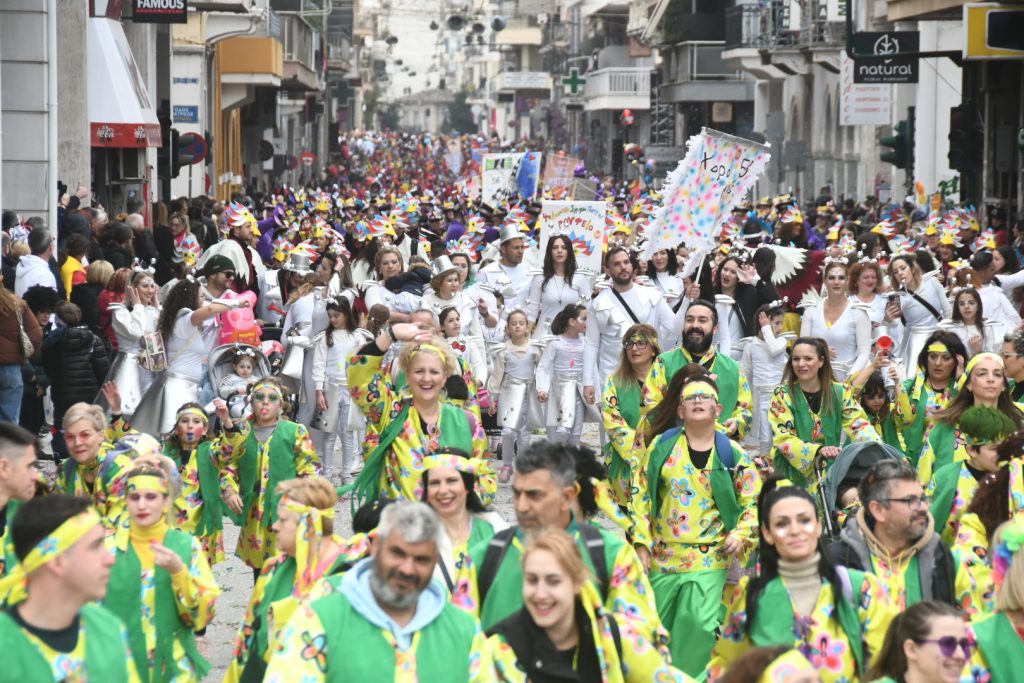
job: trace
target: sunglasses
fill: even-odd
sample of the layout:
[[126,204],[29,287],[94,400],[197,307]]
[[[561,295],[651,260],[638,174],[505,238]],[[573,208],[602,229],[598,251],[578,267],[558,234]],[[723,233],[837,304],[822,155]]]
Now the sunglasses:
[[970,639],[966,637],[958,639],[952,636],[945,636],[937,639],[913,639],[917,644],[932,643],[937,644],[941,654],[945,657],[950,657],[954,655],[958,646],[962,651],[965,658],[970,658],[972,652],[976,644]]
[[265,394],[261,392],[253,393],[253,401],[258,402],[279,403],[281,400],[281,395],[274,393]]
[[224,272],[224,276],[228,279],[234,279],[237,275],[233,272]]

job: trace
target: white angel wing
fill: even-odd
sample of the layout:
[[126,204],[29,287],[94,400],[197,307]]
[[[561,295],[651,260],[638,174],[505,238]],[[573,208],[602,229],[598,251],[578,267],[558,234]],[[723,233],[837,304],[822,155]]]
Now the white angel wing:
[[817,289],[812,287],[806,291],[797,306],[797,308],[808,308],[818,306],[824,298]]
[[807,250],[796,247],[789,247],[773,244],[768,246],[775,252],[775,267],[772,276],[772,283],[778,285],[783,284],[791,279],[803,266],[807,259]]

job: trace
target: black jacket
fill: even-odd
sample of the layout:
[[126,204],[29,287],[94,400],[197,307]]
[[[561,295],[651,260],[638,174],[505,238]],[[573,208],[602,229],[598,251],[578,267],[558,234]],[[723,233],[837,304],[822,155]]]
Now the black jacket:
[[112,264],[115,270],[123,268],[131,268],[134,263],[134,255],[131,249],[114,244],[110,244],[103,248],[104,259]]
[[48,335],[43,345],[42,363],[48,377],[61,379],[50,384],[55,410],[54,422],[59,425],[64,412],[73,404],[80,401],[93,403],[109,368],[109,362],[102,341],[90,330],[82,325],[68,328],[57,328]]
[[82,311],[81,324],[96,332],[100,329],[99,316],[99,296],[104,288],[98,284],[91,284],[86,282],[73,287],[70,298],[70,302],[78,306]]
[[429,284],[431,277],[431,272],[429,268],[425,267],[418,267],[389,279],[385,283],[385,287],[389,290],[395,293],[406,292],[417,295],[422,295],[427,284]]
[[[518,664],[526,673],[530,683],[562,683],[579,681],[585,683],[601,680],[600,666],[596,651],[590,619],[578,600],[575,611],[577,627],[579,631],[579,651],[575,670],[553,643],[543,629],[536,625],[525,607],[495,625],[487,635],[500,634],[515,653]],[[617,626],[612,620],[613,633],[620,650]]]
[[[958,565],[947,545],[942,541],[938,533],[932,531],[932,537],[917,554],[923,600],[935,600],[946,603],[958,608],[956,597],[955,580]],[[869,573],[874,573],[870,560],[870,553],[857,519],[851,519],[843,529],[838,540],[831,543],[827,550],[829,558],[833,563]]]

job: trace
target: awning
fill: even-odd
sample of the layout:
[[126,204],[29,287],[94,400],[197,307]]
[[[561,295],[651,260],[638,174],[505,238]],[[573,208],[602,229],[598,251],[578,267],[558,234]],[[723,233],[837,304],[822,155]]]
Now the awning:
[[113,20],[102,18],[90,18],[88,38],[88,100],[90,127],[90,142],[92,147],[130,148],[161,147],[161,128],[141,74],[138,69],[121,24]]

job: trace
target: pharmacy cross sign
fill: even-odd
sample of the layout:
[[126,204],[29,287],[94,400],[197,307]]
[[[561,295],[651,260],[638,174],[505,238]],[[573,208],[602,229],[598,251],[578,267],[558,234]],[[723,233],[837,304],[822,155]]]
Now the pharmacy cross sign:
[[562,84],[568,88],[570,95],[577,95],[586,82],[586,78],[580,76],[578,68],[573,67],[569,69],[569,76],[562,79]]

